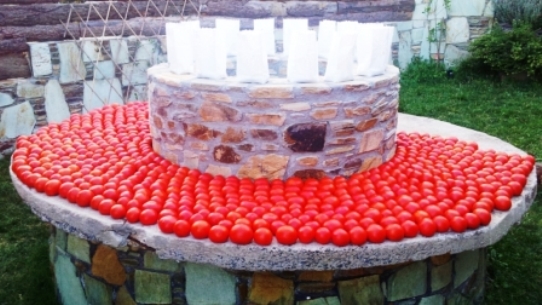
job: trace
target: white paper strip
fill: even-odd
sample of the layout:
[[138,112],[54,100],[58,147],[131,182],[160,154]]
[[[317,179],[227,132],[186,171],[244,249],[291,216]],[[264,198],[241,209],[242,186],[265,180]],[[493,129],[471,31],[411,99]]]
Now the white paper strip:
[[232,19],[216,18],[216,28],[218,32],[220,38],[225,41],[227,51],[227,55],[233,55],[231,56],[237,55],[238,37],[240,30],[240,19]]
[[202,78],[217,79],[222,79],[226,78],[227,53],[224,40],[218,38],[218,33],[216,29],[202,28],[197,32],[197,42],[196,65],[197,76]]
[[354,64],[356,35],[354,33],[343,32],[335,34],[331,45],[324,80],[331,82],[340,82],[349,81],[354,79]]
[[167,57],[170,71],[176,74],[190,74],[195,72],[195,47],[194,42],[196,33],[200,26],[199,20],[195,20],[193,21],[187,21],[179,23],[166,23],[166,31]]
[[331,43],[336,32],[337,22],[330,20],[324,20],[319,23],[318,34],[318,44],[319,56],[327,60],[329,54]]
[[384,73],[387,67],[391,53],[391,46],[393,38],[393,27],[382,25],[384,24],[361,24],[358,35],[357,60],[358,64],[356,73],[357,75],[372,76],[380,75]]
[[267,55],[271,55],[275,54],[276,50],[275,35],[275,18],[267,18],[265,19],[254,19],[254,30],[260,32],[263,38],[263,42],[267,53]]
[[291,43],[292,34],[299,30],[308,30],[308,19],[303,18],[295,19],[287,18],[283,20],[283,54],[289,54],[290,47]]
[[266,83],[269,79],[269,70],[266,50],[264,41],[265,37],[262,36],[260,31],[240,31],[238,42],[244,47],[238,49],[237,62],[237,78],[239,82]]
[[288,81],[300,83],[307,82],[318,82],[318,46],[315,31],[305,30],[299,30],[292,33],[291,48],[288,56],[287,75]]

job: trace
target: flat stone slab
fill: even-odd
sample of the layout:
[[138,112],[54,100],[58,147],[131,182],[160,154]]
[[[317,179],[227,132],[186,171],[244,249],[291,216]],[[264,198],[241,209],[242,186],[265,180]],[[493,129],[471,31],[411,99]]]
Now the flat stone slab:
[[[159,258],[210,264],[228,269],[256,271],[261,270],[331,270],[360,268],[387,265],[420,260],[433,256],[448,253],[459,253],[488,246],[500,240],[515,223],[519,222],[534,200],[537,189],[535,168],[528,177],[527,183],[521,195],[513,198],[512,208],[508,212],[493,211],[490,225],[460,234],[452,233],[440,233],[430,238],[421,237],[409,238],[397,243],[387,241],[380,244],[367,243],[362,246],[337,247],[332,245],[308,244],[296,244],[292,246],[282,246],[275,241],[269,246],[264,247],[254,244],[240,246],[232,243],[216,244],[208,240],[197,240],[190,237],[184,238],[163,234],[156,225],[144,227],[138,224],[132,224],[101,215],[96,211],[89,208],[83,209],[58,197],[49,197],[30,188],[20,182],[13,172],[10,173],[15,187],[24,200],[39,217],[61,229],[92,241],[102,242],[115,247],[126,246],[128,236],[156,250]],[[525,152],[499,139],[486,134],[433,119],[400,114],[398,129],[402,131],[424,133],[446,137],[456,137],[461,140],[477,142],[481,150],[493,149],[497,151],[525,155]]]

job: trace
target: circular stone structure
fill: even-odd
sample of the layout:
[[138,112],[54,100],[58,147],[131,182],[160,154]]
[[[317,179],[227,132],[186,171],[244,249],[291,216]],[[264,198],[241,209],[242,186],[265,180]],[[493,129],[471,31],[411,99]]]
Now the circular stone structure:
[[383,75],[372,77],[357,77],[351,81],[338,83],[324,82],[320,75],[320,82],[296,84],[288,82],[285,77],[272,77],[267,84],[251,84],[237,82],[234,76],[219,81],[197,78],[193,75],[179,75],[169,72],[168,64],[161,64],[148,69],[149,85],[150,125],[154,151],[174,163],[216,175],[250,178],[284,179],[288,177],[313,178],[347,176],[376,167],[394,156],[398,112],[399,70],[393,66],[389,66]]
[[[450,232],[437,234],[429,238],[421,237],[409,238],[397,243],[387,241],[380,244],[338,247],[331,245],[310,244],[280,245],[275,241],[269,246],[264,247],[253,244],[241,246],[232,243],[216,244],[209,241],[163,234],[157,226],[142,226],[104,216],[91,209],[83,209],[58,197],[49,197],[22,184],[12,171],[12,180],[18,192],[34,213],[53,226],[50,253],[60,297],[63,304],[183,304],[195,305],[216,304],[294,304],[306,305],[329,304],[409,304],[480,303],[483,297],[485,269],[485,248],[501,239],[513,224],[517,223],[533,202],[536,194],[536,173],[533,169],[520,196],[513,197],[511,209],[507,212],[493,211],[490,225],[459,234]],[[482,150],[492,149],[503,152],[524,154],[526,153],[503,141],[485,134],[436,120],[400,114],[398,131],[425,133],[446,137],[453,136],[466,141],[475,141]]]

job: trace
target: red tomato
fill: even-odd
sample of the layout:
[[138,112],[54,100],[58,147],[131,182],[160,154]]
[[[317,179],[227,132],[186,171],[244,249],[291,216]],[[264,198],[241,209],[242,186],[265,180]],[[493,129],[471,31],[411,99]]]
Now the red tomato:
[[259,227],[254,233],[254,239],[255,243],[260,244],[258,245],[266,246],[271,244],[273,239],[273,235],[271,231],[267,228],[263,227]]
[[464,216],[467,222],[467,227],[472,230],[473,230],[477,229],[480,225],[480,220],[476,214],[472,213],[466,213],[465,216]]
[[361,245],[365,243],[367,239],[367,234],[365,230],[361,227],[360,226],[356,226],[349,230],[349,234],[350,240],[353,245]]
[[188,221],[180,219],[181,220],[177,220],[174,225],[174,233],[179,237],[185,237],[189,235],[190,233],[191,227]]
[[320,228],[316,229],[315,236],[315,241],[321,244],[327,244],[330,242],[331,238],[331,233],[329,229],[325,227],[318,227]]
[[174,233],[174,229],[177,218],[171,215],[166,215],[161,217],[158,221],[158,225],[162,232],[169,234]]
[[489,224],[491,220],[491,214],[488,210],[479,208],[475,208],[477,209],[474,209],[473,213],[477,215],[480,221],[481,226],[485,226]]
[[448,219],[446,217],[439,215],[438,215],[434,217],[433,220],[437,228],[437,231],[443,233],[441,232],[445,232],[449,231],[450,227],[450,223]]
[[502,211],[507,211],[511,208],[512,204],[511,200],[509,197],[505,196],[497,196],[494,201],[495,205],[495,208]]
[[428,218],[424,218],[423,220],[418,223],[420,234],[426,237],[431,237],[436,233],[437,227],[435,223],[432,219]]
[[116,203],[118,204],[114,204],[110,209],[110,214],[113,219],[123,219],[126,215],[127,212],[125,207],[123,205]]
[[401,223],[402,228],[403,226],[405,237],[411,238],[417,236],[419,231],[418,227],[414,221],[410,220],[407,220]]
[[385,229],[381,226],[377,224],[371,224],[366,230],[368,240],[373,243],[383,243],[386,238],[386,233]]
[[212,242],[217,243],[223,243],[227,241],[229,237],[229,228],[221,225],[213,225],[210,229],[208,235],[209,238]]
[[132,207],[128,209],[126,213],[126,217],[127,221],[131,223],[135,223],[139,221],[140,212],[141,212],[139,208],[135,207]]
[[306,225],[301,227],[298,230],[298,238],[301,243],[307,244],[313,242],[315,237],[315,230],[311,227]]
[[142,225],[152,225],[156,224],[158,216],[158,214],[155,210],[149,209],[144,209],[140,214],[139,218]]
[[277,229],[276,234],[275,233],[278,242],[285,245],[291,245],[295,243],[297,241],[298,235],[297,231],[291,226],[287,225],[283,225]]
[[251,227],[245,224],[236,224],[231,228],[230,233],[230,240],[234,243],[242,245],[251,243],[254,235],[253,231]]
[[451,220],[450,225],[451,228],[454,232],[461,233],[467,230],[468,224],[465,218],[460,216],[456,216]]
[[54,179],[52,180],[47,180],[44,186],[44,191],[47,196],[54,196],[58,195],[58,192],[61,184],[59,180]]
[[391,223],[393,224],[390,224],[385,227],[386,235],[387,239],[391,241],[400,241],[405,237],[405,233],[404,228],[400,225],[396,223]]

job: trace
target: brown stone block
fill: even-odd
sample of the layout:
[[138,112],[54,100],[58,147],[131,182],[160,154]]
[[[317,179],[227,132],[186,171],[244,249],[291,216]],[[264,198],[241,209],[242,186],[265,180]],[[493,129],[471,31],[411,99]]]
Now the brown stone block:
[[351,83],[346,85],[345,84],[344,89],[347,91],[355,92],[359,92],[364,91],[369,89],[371,87],[367,84],[363,83]]
[[444,254],[436,256],[432,256],[430,259],[432,264],[436,266],[444,265],[445,263],[449,262],[451,258],[451,254],[449,253],[445,253],[447,254]]
[[197,94],[195,91],[182,91],[176,90],[172,93],[172,97],[178,100],[191,100],[195,98]]
[[242,142],[245,138],[245,132],[241,129],[237,129],[232,127],[228,127],[224,133],[221,138],[222,143],[238,143]]
[[316,122],[311,122],[309,123],[301,123],[293,125],[287,128],[286,132],[284,134],[284,141],[288,144],[290,149],[295,152],[315,152],[322,151],[325,144],[327,124],[323,122],[318,123]]
[[200,108],[198,112],[202,120],[210,122],[224,121],[237,122],[241,120],[242,114],[237,110],[231,107],[221,104],[209,102],[204,102]]
[[321,179],[325,177],[327,175],[326,174],[323,170],[311,169],[306,169],[308,170],[304,170],[296,171],[294,174],[295,177],[298,177],[305,180],[306,179],[311,179],[309,178],[317,179]]
[[327,143],[333,145],[342,145],[355,143],[357,140],[358,139],[351,137],[347,137],[349,138],[336,138],[328,141]]
[[268,87],[261,87],[253,89],[248,93],[251,98],[274,99],[294,99],[293,87],[272,87],[266,86]]
[[154,115],[153,118],[153,122],[156,128],[161,129],[163,128],[163,124],[162,119],[158,116]]
[[327,94],[331,93],[332,89],[332,88],[326,85],[321,85],[319,86],[305,86],[301,88],[303,93],[306,94],[316,94],[318,95],[323,94]]
[[213,153],[214,159],[219,162],[224,163],[230,164],[235,163],[239,163],[241,159],[240,155],[236,153],[235,149],[229,146],[225,145],[218,145],[218,146],[214,148]]
[[286,116],[281,113],[277,113],[279,114],[247,114],[248,117],[251,122],[251,123],[263,125],[269,125],[282,126],[286,120]]
[[249,131],[251,135],[254,139],[258,139],[268,141],[276,140],[278,137],[278,135],[276,131],[267,129],[253,129]]
[[384,132],[382,129],[379,129],[370,131],[364,133],[361,140],[359,152],[361,153],[371,151],[377,149],[380,145],[384,137]]
[[191,142],[190,144],[190,148],[197,150],[206,151],[210,150],[209,149],[208,144],[203,142]]
[[390,84],[390,80],[389,79],[385,79],[383,80],[377,81],[374,86],[375,89],[377,89],[385,87],[389,85]]
[[245,151],[248,152],[254,151],[254,146],[251,144],[242,144],[237,146],[239,150]]
[[338,112],[337,108],[326,108],[322,109],[316,109],[312,111],[311,112],[310,116],[317,120],[322,120],[331,119],[336,117]]
[[330,107],[337,106],[342,102],[338,101],[324,101],[326,102],[322,102],[314,103],[314,106],[318,108]]
[[269,273],[255,273],[252,279],[248,295],[249,304],[294,304],[294,286],[293,281],[284,279]]
[[344,115],[348,118],[350,118],[356,116],[360,116],[369,114],[371,112],[371,108],[366,106],[359,106],[361,107],[351,108],[344,108]]
[[279,146],[275,144],[271,143],[263,143],[261,146],[261,150],[264,151],[277,151],[279,150]]
[[237,174],[238,177],[243,178],[250,178],[254,179],[261,178],[266,178],[270,180],[277,179],[282,179],[284,175],[289,159],[289,156],[284,156],[273,154],[267,155],[258,155],[248,158],[247,162],[242,165]]
[[99,245],[92,259],[91,271],[93,275],[103,278],[107,282],[114,285],[122,285],[126,280],[127,276],[125,271],[123,267],[118,258],[116,250],[110,247],[103,245]]
[[298,281],[313,282],[331,282],[333,279],[334,271],[304,271],[300,273],[298,277]]
[[152,105],[157,107],[158,108],[165,108],[172,104],[172,100],[168,97],[154,97],[152,100]]
[[231,103],[232,101],[231,97],[229,95],[222,93],[202,93],[202,97],[204,100],[214,102]]
[[280,104],[280,109],[283,110],[298,112],[301,111],[310,110],[311,108],[310,104],[306,102],[297,102],[299,103],[294,103]]
[[243,107],[252,107],[260,109],[267,109],[275,107],[273,106],[275,105],[271,103],[266,101],[251,100],[249,101],[241,101],[236,103],[236,106]]
[[187,136],[193,137],[203,141],[207,141],[211,139],[215,138],[221,135],[221,133],[206,126],[202,124],[198,124],[194,123],[195,124],[186,124],[184,125],[185,129],[185,132]]
[[307,156],[305,157],[300,157],[296,159],[297,163],[302,166],[309,167],[313,167],[317,165],[318,163],[318,157],[316,156]]

